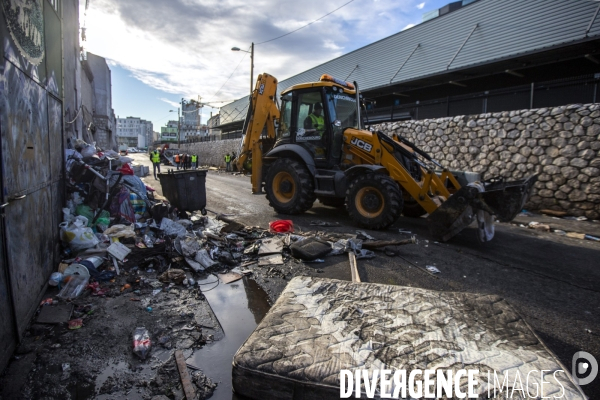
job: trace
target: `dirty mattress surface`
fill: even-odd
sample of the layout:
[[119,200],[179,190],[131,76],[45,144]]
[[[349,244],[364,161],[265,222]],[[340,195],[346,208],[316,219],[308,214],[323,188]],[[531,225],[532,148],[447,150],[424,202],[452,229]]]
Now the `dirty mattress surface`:
[[[340,370],[365,369],[371,371],[385,369],[411,371],[415,369],[441,369],[446,370],[479,369],[477,391],[487,399],[488,385],[494,386],[493,370],[502,381],[502,374],[509,376],[508,384],[512,389],[516,375],[520,376],[523,388],[533,395],[541,383],[541,372],[527,373],[544,370],[544,396],[557,396],[566,399],[586,399],[567,371],[514,310],[498,296],[451,292],[441,292],[400,286],[352,282],[308,277],[295,277],[288,285],[275,304],[253,333],[235,354],[233,361],[233,387],[236,392],[254,399],[311,399],[340,398]],[[495,395],[488,398],[505,399],[499,392]],[[520,398],[521,391],[515,391],[512,398]],[[466,391],[467,381],[463,380],[460,387]],[[488,370],[492,375],[488,383]]]

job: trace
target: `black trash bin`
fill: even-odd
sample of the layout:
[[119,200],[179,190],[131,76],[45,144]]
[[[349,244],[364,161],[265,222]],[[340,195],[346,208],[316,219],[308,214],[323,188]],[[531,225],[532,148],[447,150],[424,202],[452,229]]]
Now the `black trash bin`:
[[163,194],[169,201],[174,206],[181,210],[191,212],[200,210],[206,216],[206,190],[205,185],[207,170],[177,171],[169,170],[169,173],[162,173],[158,174]]

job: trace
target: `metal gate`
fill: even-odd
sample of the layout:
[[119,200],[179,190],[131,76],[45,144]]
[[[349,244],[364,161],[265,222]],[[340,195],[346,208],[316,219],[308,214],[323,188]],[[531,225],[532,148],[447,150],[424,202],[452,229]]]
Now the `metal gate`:
[[46,287],[46,283],[58,260],[59,252],[58,228],[63,197],[62,167],[63,163],[62,103],[59,99],[62,91],[62,74],[61,21],[56,7],[47,2],[37,1],[16,4],[13,0],[1,1],[0,34],[4,55],[0,63],[0,181],[2,189],[1,197],[0,250],[0,343],[0,371],[4,368],[35,312]]

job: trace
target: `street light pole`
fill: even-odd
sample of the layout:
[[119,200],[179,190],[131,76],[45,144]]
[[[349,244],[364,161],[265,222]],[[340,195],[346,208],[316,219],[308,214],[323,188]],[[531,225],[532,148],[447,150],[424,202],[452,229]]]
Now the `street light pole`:
[[241,50],[240,48],[236,47],[231,48],[232,51],[240,51],[245,52],[250,54],[251,64],[250,83],[250,95],[252,95],[253,89],[253,69],[254,49],[254,44],[252,41],[251,47],[251,51],[249,51]]
[[252,41],[251,47],[251,51],[250,55],[251,61],[251,65],[250,84],[250,95],[252,95],[253,89],[253,68],[254,50],[254,44]]
[[180,148],[180,136],[181,127],[180,112],[180,108],[178,108],[178,134],[177,132],[178,140],[178,151]]

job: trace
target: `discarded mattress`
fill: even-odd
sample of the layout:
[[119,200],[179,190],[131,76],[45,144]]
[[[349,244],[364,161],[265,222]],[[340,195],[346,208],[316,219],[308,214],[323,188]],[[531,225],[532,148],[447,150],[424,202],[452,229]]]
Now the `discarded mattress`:
[[[232,378],[235,392],[253,399],[319,399],[340,398],[340,369],[351,370],[353,377],[356,369],[366,369],[371,377],[375,369],[406,370],[408,375],[413,369],[451,371],[478,369],[476,392],[487,395],[488,386],[494,388],[494,370],[501,382],[506,373],[511,389],[517,374],[521,378],[524,391],[534,394],[542,379],[539,371],[545,370],[544,396],[560,396],[564,392],[562,399],[587,399],[566,369],[533,332],[523,319],[503,300],[497,296],[452,292],[441,292],[401,286],[361,283],[309,277],[297,277],[292,279],[273,307],[234,356]],[[504,399],[499,390],[494,397],[492,388],[492,399]],[[461,380],[461,390],[466,392],[466,380]],[[515,391],[513,398],[520,398],[521,391]],[[378,383],[375,398],[380,398]],[[363,383],[361,396],[366,397]],[[538,370],[526,379],[531,370]],[[488,370],[492,376],[488,383]]]

